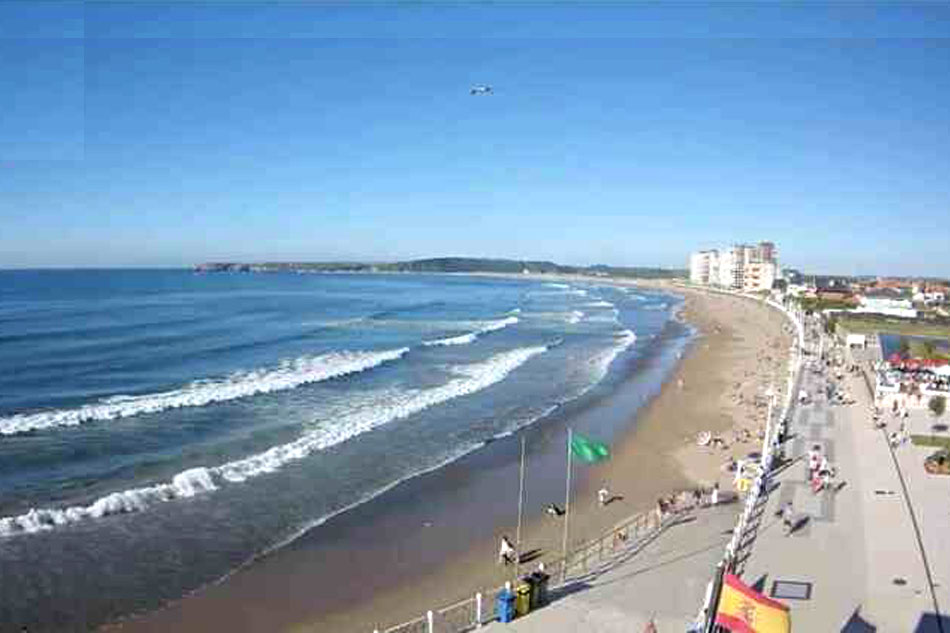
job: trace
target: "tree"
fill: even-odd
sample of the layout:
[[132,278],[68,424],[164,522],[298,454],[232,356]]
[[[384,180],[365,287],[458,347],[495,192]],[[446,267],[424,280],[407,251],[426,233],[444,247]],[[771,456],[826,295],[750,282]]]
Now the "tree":
[[825,331],[827,335],[835,336],[838,319],[834,316],[829,316],[825,321]]
[[928,405],[935,417],[940,417],[945,413],[946,407],[946,397],[942,395],[938,395],[931,398]]
[[922,345],[926,358],[933,358],[935,354],[936,350],[936,344],[931,340],[925,340]]

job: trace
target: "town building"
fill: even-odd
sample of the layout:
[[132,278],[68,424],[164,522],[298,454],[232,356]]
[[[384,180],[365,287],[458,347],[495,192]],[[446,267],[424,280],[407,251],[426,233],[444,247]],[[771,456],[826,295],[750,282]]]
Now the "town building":
[[690,282],[703,285],[718,285],[719,281],[719,253],[715,250],[709,250],[696,252],[691,254],[690,263]]
[[860,303],[855,312],[879,314],[907,318],[916,318],[919,314],[913,306],[913,302],[909,296],[902,296],[902,294],[885,290],[868,291],[860,297]]

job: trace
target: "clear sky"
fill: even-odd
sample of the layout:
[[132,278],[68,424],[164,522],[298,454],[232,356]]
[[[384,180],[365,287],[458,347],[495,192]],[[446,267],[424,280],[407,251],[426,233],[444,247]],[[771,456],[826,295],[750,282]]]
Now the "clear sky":
[[[814,272],[950,275],[950,6],[946,3],[765,3],[439,4],[191,3],[3,2],[0,16],[0,266],[176,266],[208,260],[380,260],[453,255],[545,259],[577,264],[686,266],[689,250],[764,239],[778,242],[781,262]],[[492,84],[494,96],[469,96],[474,83]]]

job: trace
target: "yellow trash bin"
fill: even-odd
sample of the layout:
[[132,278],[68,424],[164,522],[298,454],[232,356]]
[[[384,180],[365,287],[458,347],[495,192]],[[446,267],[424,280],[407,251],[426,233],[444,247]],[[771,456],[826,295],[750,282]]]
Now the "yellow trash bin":
[[515,607],[516,613],[518,617],[528,614],[530,611],[531,586],[526,583],[522,583],[517,586],[516,592]]

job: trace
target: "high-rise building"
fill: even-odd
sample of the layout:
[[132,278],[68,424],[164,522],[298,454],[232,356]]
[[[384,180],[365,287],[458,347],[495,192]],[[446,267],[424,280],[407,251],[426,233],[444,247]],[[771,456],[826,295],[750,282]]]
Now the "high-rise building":
[[710,250],[708,251],[702,251],[691,254],[690,265],[690,279],[693,283],[706,285],[719,283],[719,255],[717,250]]
[[750,292],[762,290],[770,290],[778,274],[778,267],[775,244],[771,242],[761,242],[757,245],[737,244],[723,251],[715,250],[700,251],[690,254],[690,280],[695,284],[720,286],[736,290]]

